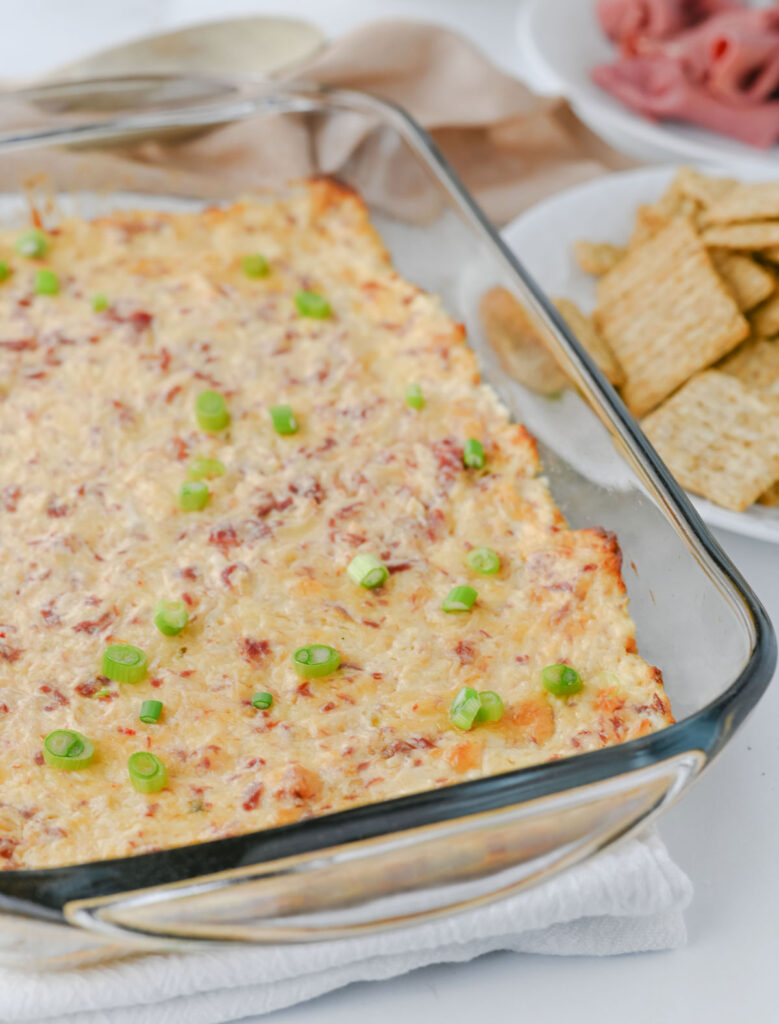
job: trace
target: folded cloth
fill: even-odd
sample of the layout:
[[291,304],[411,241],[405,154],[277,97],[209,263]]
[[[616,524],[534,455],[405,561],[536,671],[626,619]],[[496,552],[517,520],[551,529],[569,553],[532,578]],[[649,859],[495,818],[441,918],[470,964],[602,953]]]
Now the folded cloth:
[[492,904],[432,922],[372,936],[288,946],[210,946],[193,953],[151,954],[77,970],[55,972],[0,970],[0,1020],[7,1024],[25,1021],[48,1024],[138,1024],[147,1006],[155,1024],[218,1024],[281,1009],[357,981],[388,979],[432,963],[462,962],[495,950],[564,955],[600,955],[674,948],[686,941],[682,911],[692,896],[691,882],[670,858],[662,841],[654,834],[626,842],[534,888]]

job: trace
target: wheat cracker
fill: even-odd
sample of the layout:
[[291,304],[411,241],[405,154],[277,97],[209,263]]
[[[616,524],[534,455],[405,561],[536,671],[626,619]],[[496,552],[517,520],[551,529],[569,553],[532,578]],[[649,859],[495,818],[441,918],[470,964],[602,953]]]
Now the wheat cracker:
[[743,250],[758,250],[769,249],[779,244],[779,221],[757,221],[750,223],[732,223],[721,225],[715,225],[704,229],[701,236],[706,246]]
[[776,290],[776,279],[773,273],[748,255],[728,250],[713,249],[710,254],[715,267],[734,296],[741,311],[748,311],[762,302]]
[[746,509],[774,484],[779,476],[779,416],[739,380],[718,371],[705,371],[694,376],[672,397],[645,419],[642,425],[647,436],[682,486],[726,508],[739,512]]
[[749,332],[749,326],[713,265],[706,249],[687,218],[677,218],[652,239],[632,252],[598,282],[595,323],[623,369],[626,379],[621,391],[629,408],[637,417],[646,414],[696,372],[712,364],[732,350]]
[[609,381],[615,386],[620,386],[625,380],[624,372],[610,347],[596,327],[591,318],[583,313],[575,303],[565,298],[556,298],[552,301],[568,325]]

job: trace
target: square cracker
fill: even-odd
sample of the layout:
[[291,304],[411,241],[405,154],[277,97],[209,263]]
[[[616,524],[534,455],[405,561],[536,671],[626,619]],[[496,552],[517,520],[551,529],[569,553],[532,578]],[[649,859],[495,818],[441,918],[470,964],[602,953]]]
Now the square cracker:
[[583,313],[575,303],[565,298],[554,298],[553,302],[565,321],[582,345],[592,357],[607,379],[615,386],[620,386],[625,380],[624,373],[615,356],[605,340],[595,326],[591,318]]
[[644,431],[681,485],[687,489],[731,510],[742,511],[758,499],[779,477],[779,416],[739,380],[717,371],[705,371],[694,376],[672,397],[643,421]]
[[769,337],[779,333],[779,292],[753,310],[750,315],[750,320],[755,334],[764,337]]
[[626,248],[608,243],[598,243],[585,240],[579,240],[574,243],[574,256],[579,266],[585,273],[595,276],[600,276],[615,266],[624,256],[626,252]]
[[668,192],[654,205],[644,204],[637,208],[635,216],[634,229],[630,239],[628,249],[633,250],[657,234],[677,217],[689,217],[694,221],[699,208],[697,203],[675,191],[676,186],[672,185]]
[[736,183],[735,179],[709,177],[686,167],[681,167],[664,194],[656,203],[649,205],[645,204],[638,207],[636,212],[634,230],[630,240],[630,247],[634,248],[655,235],[677,216],[689,216],[696,224],[700,212],[729,191]]
[[622,391],[623,397],[633,415],[641,416],[650,411],[692,375],[725,355],[749,334],[749,326],[717,273],[703,244],[687,218],[677,218],[652,239],[632,252],[597,283],[598,304],[594,320],[627,376]]
[[693,200],[701,206],[707,208],[718,201],[738,184],[736,179],[716,177],[705,175],[688,167],[681,167],[674,180],[672,188],[685,197]]
[[715,202],[706,209],[701,218],[702,225],[725,224],[737,222],[766,221],[779,219],[779,182],[767,182],[763,183],[740,183],[731,188]]
[[749,256],[734,251],[713,249],[710,255],[715,267],[733,294],[739,307],[743,311],[749,310],[763,301],[776,290],[776,280],[774,274]]
[[634,228],[629,241],[628,250],[631,251],[639,247],[653,237],[669,223],[672,217],[661,209],[659,205],[642,204],[637,208],[634,221]]
[[746,386],[759,394],[764,401],[779,402],[779,341],[757,337],[748,339],[716,367],[722,372],[738,378]]
[[758,250],[769,249],[779,245],[779,220],[775,221],[757,221],[746,223],[741,222],[709,226],[702,231],[702,238],[706,246],[745,250]]
[[779,481],[777,481],[760,496],[757,503],[767,506],[779,506]]

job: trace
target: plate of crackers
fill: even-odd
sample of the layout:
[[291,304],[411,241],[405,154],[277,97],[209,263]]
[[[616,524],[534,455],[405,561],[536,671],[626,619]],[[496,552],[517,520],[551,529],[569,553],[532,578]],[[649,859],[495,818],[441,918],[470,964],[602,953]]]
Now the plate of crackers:
[[[641,425],[651,442],[708,524],[779,544],[779,179],[766,182],[764,173],[749,168],[738,175],[705,169],[652,167],[602,177],[540,202],[504,229],[504,238],[557,308]],[[519,311],[503,310],[509,319]]]

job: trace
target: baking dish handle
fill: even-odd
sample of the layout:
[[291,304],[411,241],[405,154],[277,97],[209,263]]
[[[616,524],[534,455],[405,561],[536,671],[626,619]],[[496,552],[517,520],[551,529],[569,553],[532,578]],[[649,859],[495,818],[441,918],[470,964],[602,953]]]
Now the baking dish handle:
[[191,940],[290,943],[342,938],[420,922],[442,914],[468,909],[539,882],[565,866],[571,865],[650,820],[689,783],[704,765],[704,755],[695,750],[646,767],[515,806],[269,862],[261,863],[170,885],[70,903],[63,909],[68,922],[108,938],[157,948],[191,944]]

